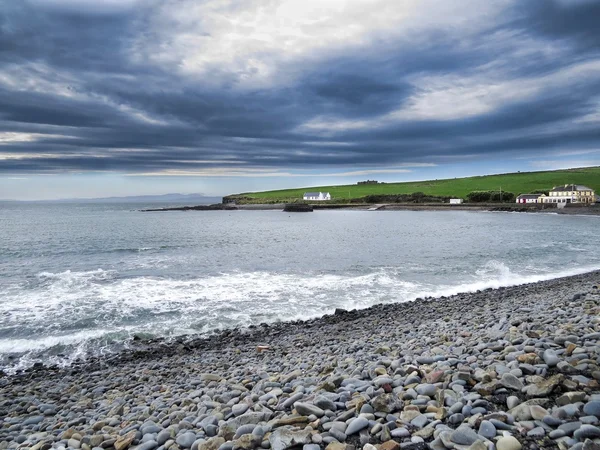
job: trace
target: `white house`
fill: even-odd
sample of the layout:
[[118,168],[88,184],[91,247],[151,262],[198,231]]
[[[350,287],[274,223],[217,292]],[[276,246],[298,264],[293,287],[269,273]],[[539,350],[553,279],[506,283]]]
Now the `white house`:
[[331,200],[331,197],[329,192],[305,192],[303,196],[304,201],[305,200],[316,201],[322,201]]
[[540,198],[542,194],[520,194],[516,199],[516,203],[538,203],[538,199]]
[[450,199],[449,203],[452,204],[461,204],[463,203],[463,199],[457,199],[454,198]]
[[579,203],[590,204],[594,203],[595,197],[595,192],[590,188],[582,185],[566,184],[567,185],[555,187],[550,191],[548,196],[544,195],[540,196],[538,202],[543,203]]

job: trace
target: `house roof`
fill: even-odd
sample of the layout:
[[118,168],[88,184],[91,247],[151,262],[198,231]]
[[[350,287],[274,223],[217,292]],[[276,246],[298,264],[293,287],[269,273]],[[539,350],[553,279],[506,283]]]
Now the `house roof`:
[[319,192],[306,192],[305,191],[304,196],[309,196],[311,197],[316,196],[316,197],[320,196],[321,193]]
[[561,186],[557,186],[552,189],[553,192],[577,191],[592,191],[592,189],[588,187],[581,185],[568,184],[568,185]]
[[531,199],[538,198],[543,194],[522,194],[517,197],[518,198]]

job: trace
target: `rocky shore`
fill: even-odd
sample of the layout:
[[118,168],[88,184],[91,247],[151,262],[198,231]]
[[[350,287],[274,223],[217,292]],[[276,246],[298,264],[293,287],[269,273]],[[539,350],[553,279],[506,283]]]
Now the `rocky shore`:
[[237,210],[237,207],[225,204],[219,203],[218,204],[190,206],[170,207],[150,209],[143,209],[139,212],[155,212],[178,211],[220,211],[224,210],[228,211]]
[[116,357],[100,359],[66,369],[37,368],[21,375],[0,377],[0,449],[9,449],[156,450],[244,450],[265,449],[342,450],[455,449],[459,450],[600,449],[600,271],[587,274],[528,285],[393,305],[381,305],[362,311],[340,311],[320,319],[227,331],[207,339],[189,337],[171,341],[136,341],[135,349]]

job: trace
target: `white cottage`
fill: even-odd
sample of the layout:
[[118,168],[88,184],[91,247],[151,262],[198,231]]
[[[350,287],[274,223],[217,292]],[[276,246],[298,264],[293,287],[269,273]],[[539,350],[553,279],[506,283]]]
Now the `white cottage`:
[[305,192],[303,196],[304,201],[305,200],[314,201],[322,201],[331,200],[331,197],[329,192]]

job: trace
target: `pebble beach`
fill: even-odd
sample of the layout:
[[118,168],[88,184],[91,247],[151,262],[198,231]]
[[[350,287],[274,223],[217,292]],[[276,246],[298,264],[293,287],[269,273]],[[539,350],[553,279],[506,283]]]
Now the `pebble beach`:
[[434,449],[439,450],[600,449],[600,271],[585,274],[531,284],[397,304],[379,305],[365,310],[343,311],[309,321],[288,322],[231,330],[208,337],[183,337],[175,340],[135,341],[127,352],[62,368],[39,367],[14,375],[0,377],[0,449],[165,450],[288,450],[358,450]]

